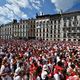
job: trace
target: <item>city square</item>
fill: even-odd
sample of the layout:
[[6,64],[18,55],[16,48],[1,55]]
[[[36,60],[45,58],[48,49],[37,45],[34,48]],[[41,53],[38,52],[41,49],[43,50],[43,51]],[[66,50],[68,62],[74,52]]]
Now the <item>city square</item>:
[[80,1],[78,0],[70,0],[72,1],[66,0],[68,1],[60,0],[61,1],[55,0],[29,0],[8,0],[10,1],[5,0],[4,1],[0,1],[0,44],[0,80],[80,80]]

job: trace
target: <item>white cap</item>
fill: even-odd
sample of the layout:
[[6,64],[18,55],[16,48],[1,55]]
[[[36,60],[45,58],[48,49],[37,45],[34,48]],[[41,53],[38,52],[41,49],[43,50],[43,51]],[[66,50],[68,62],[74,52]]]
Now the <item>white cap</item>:
[[43,70],[48,70],[48,66],[47,65],[43,65]]

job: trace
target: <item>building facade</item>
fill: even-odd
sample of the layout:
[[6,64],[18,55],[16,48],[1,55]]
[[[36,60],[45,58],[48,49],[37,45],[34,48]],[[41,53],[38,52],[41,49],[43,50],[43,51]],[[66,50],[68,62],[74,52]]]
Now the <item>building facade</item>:
[[15,39],[13,38],[21,39],[25,39],[23,38],[30,39],[36,39],[34,38],[39,39],[46,40],[61,41],[80,41],[80,11],[76,11],[76,12],[65,13],[61,14],[47,15],[38,15],[37,14],[36,19],[32,19],[24,20],[21,19],[18,23],[17,20],[13,20],[13,22],[3,25],[1,25],[0,30],[0,35],[1,39]]
[[[35,31],[34,33],[35,29],[35,23],[34,19],[24,20],[21,19],[18,23],[17,20],[13,20],[13,22],[3,25],[0,26],[0,38],[3,39],[26,39],[33,38],[31,39],[35,38]],[[31,25],[31,23],[32,23],[32,24]],[[31,30],[32,30],[32,31],[31,32]]]
[[48,15],[42,15],[36,16],[35,24],[36,30],[35,29],[36,33],[35,31],[36,39],[50,40],[59,41],[80,41],[80,11],[78,11],[76,12],[66,13],[62,14]]
[[12,23],[7,23],[9,24],[1,25],[0,30],[0,38],[3,39],[12,39],[12,33],[13,35],[12,27],[13,27]]

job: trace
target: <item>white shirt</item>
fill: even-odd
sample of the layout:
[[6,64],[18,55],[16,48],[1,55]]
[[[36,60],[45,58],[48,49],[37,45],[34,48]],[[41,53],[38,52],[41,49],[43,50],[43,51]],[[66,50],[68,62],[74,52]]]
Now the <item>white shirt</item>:
[[[12,80],[12,78],[8,75],[4,76],[6,77],[1,76],[1,79],[3,80],[7,80],[5,79],[9,80]],[[3,64],[1,67],[0,74],[4,73],[5,66]]]
[[44,80],[46,77],[48,73],[46,71],[42,71],[41,76],[42,79]]
[[5,67],[6,66],[2,65],[0,70],[0,74],[2,74],[5,68]]
[[15,75],[14,80],[22,80],[20,76],[16,76]]
[[54,74],[54,79],[56,80],[60,80],[59,74]]

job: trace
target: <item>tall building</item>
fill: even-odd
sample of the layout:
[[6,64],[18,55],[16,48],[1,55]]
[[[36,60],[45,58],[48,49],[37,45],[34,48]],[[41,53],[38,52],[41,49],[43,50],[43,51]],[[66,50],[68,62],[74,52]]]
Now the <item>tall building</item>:
[[[35,39],[35,20],[33,19],[30,19],[26,20],[20,20],[19,24],[21,31],[19,33],[20,36],[18,37],[22,38],[31,39]],[[19,30],[19,29],[18,28],[18,30]]]
[[35,31],[34,33],[35,29],[35,23],[34,19],[24,20],[21,19],[18,23],[17,20],[14,19],[13,22],[11,22],[7,24],[1,25],[0,28],[0,35],[1,39],[30,39],[28,38],[32,39],[35,38]]
[[12,39],[13,32],[12,27],[13,27],[13,23],[10,23],[6,24],[4,26],[4,24],[0,26],[0,35],[1,39]]
[[76,12],[65,13],[61,14],[47,15],[41,14],[43,15],[36,15],[36,19],[32,19],[24,20],[21,19],[18,23],[17,20],[14,19],[13,22],[11,22],[7,24],[1,25],[0,30],[0,38],[3,39],[12,39],[16,38],[21,39],[36,39],[34,38],[39,39],[47,40],[62,41],[80,41],[80,11],[76,11]]
[[47,15],[41,15],[37,16],[39,15],[36,16],[35,25],[36,30],[35,31],[36,39],[50,40],[59,41],[80,41],[80,11],[76,11],[78,12],[73,12],[61,14]]

